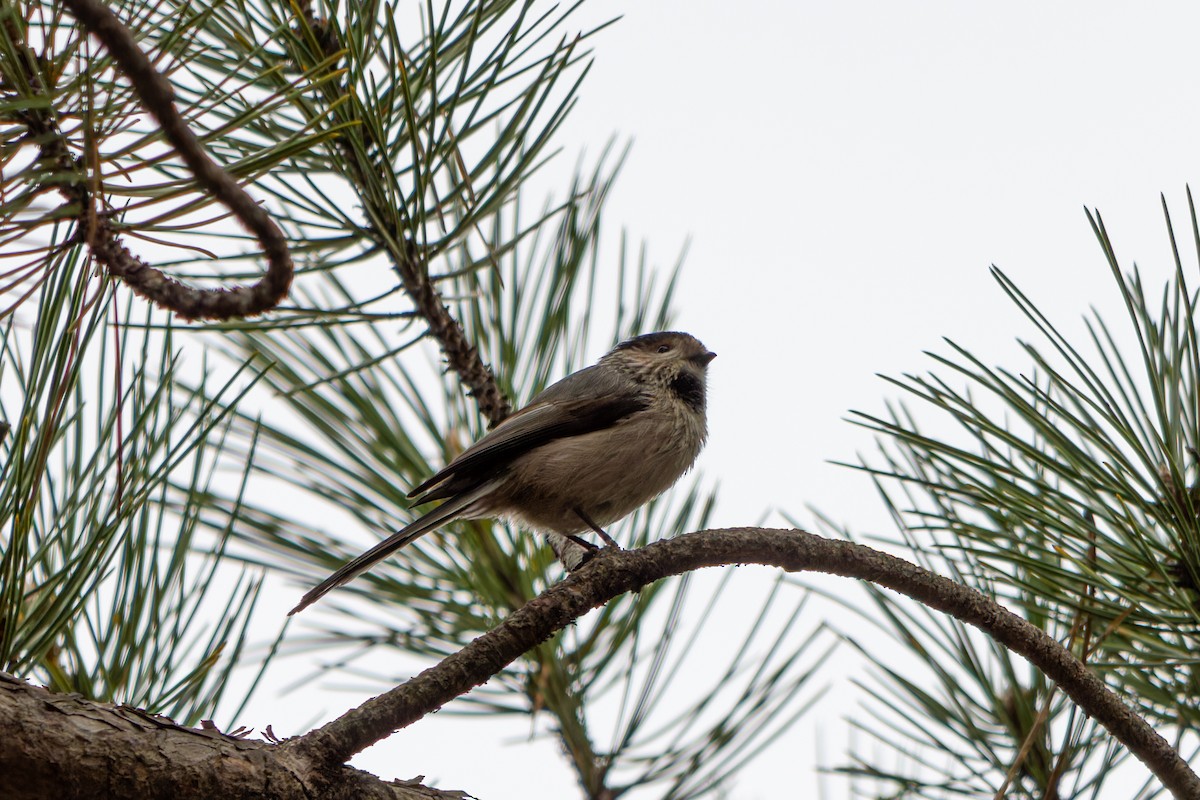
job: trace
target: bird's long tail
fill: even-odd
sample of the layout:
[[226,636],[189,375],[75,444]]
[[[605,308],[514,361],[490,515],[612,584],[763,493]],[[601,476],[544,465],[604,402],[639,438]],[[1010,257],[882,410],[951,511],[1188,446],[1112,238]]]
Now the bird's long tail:
[[406,546],[421,536],[434,530],[461,516],[469,515],[469,507],[496,487],[489,481],[475,490],[453,498],[394,533],[361,555],[349,562],[303,596],[298,605],[289,612],[289,616],[294,615],[319,599],[331,590],[348,582],[394,552]]

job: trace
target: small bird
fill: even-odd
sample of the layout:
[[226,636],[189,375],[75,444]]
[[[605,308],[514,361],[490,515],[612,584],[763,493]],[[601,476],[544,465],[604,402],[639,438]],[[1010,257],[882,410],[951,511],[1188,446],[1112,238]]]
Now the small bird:
[[417,505],[440,499],[446,501],[359,556],[307,593],[289,615],[296,614],[332,589],[347,582],[415,539],[456,519],[503,517],[545,533],[565,536],[591,551],[599,548],[574,535],[590,528],[609,546],[618,546],[601,527],[617,521],[666,490],[693,465],[706,439],[706,370],[715,354],[688,333],[656,331],[621,342],[594,365],[567,376],[535,396],[528,405],[511,415],[407,495]]

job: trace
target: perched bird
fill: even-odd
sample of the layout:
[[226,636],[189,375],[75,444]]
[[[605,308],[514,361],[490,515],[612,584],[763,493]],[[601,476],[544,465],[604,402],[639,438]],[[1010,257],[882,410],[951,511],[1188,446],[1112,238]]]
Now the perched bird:
[[668,489],[694,462],[706,440],[706,368],[715,355],[691,335],[677,331],[644,334],[621,343],[592,366],[567,376],[535,396],[528,405],[508,417],[408,495],[417,505],[436,500],[446,501],[351,561],[306,594],[289,614],[294,614],[419,537],[459,518],[504,517],[543,533],[564,535],[592,551],[598,548],[573,535],[591,529],[610,546],[617,546],[601,527],[618,520]]

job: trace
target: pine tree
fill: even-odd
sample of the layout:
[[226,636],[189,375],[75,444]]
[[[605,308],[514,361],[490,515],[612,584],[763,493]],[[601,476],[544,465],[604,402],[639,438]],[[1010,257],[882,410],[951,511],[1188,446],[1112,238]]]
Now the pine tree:
[[[4,442],[4,669],[58,691],[132,705],[188,725],[213,716],[236,722],[247,698],[226,693],[236,665],[264,671],[281,650],[302,672],[352,651],[396,653],[415,670],[456,652],[561,578],[563,570],[540,540],[504,524],[466,523],[427,539],[329,600],[318,616],[321,634],[282,638],[281,622],[254,616],[263,567],[308,586],[411,514],[405,491],[522,401],[625,335],[668,327],[677,266],[663,274],[625,242],[602,264],[603,206],[624,155],[609,147],[552,202],[528,197],[523,185],[552,159],[553,136],[580,91],[595,30],[573,31],[570,8],[530,3],[292,5],[258,1],[237,4],[141,3],[115,9],[172,89],[183,120],[217,162],[269,212],[268,229],[238,210],[235,192],[196,178],[197,146],[172,139],[149,78],[114,57],[123,43],[83,34],[89,3],[5,5],[4,103],[12,119],[5,141],[4,240],[13,254],[6,318],[4,418],[14,425]],[[696,611],[722,593],[700,598],[687,575],[620,596],[582,623],[539,645],[461,701],[463,711],[529,719],[524,727],[554,736],[585,797],[613,797],[630,785],[681,798],[712,792],[793,720],[809,672],[832,637],[783,638],[803,600],[777,580],[729,664],[692,665],[686,657],[702,633]],[[715,498],[697,478],[618,527],[627,546],[703,527]],[[270,648],[246,648],[252,618],[277,640]],[[680,692],[679,675],[708,675],[710,690]],[[295,263],[289,296],[279,301],[280,272]],[[240,575],[233,595],[217,577]],[[376,692],[400,680],[377,675]],[[274,252],[280,235],[291,255]]]
[[[554,136],[582,88],[595,31],[573,29],[573,6],[476,0],[447,4],[133,0],[109,11],[95,0],[0,0],[0,259],[5,301],[0,331],[0,594],[0,786],[6,796],[424,797],[457,793],[381,781],[344,766],[352,755],[450,702],[465,728],[481,716],[519,718],[521,730],[555,738],[584,798],[693,797],[728,792],[737,772],[792,725],[815,693],[810,680],[837,645],[786,572],[772,572],[736,632],[705,625],[746,572],[694,573],[699,567],[742,563],[831,572],[870,581],[861,612],[915,653],[920,678],[878,659],[878,717],[862,724],[916,761],[894,767],[859,753],[849,771],[886,796],[1074,796],[1095,792],[1131,751],[1156,773],[1143,792],[1198,796],[1200,782],[1178,755],[1194,706],[1190,648],[1199,572],[1195,483],[1200,355],[1182,262],[1159,307],[1151,305],[1136,275],[1123,277],[1098,215],[1093,222],[1126,299],[1142,349],[1130,360],[1099,320],[1093,330],[1099,361],[1066,342],[1003,275],[999,281],[1051,344],[1053,359],[1031,344],[1035,376],[986,367],[962,348],[938,364],[950,377],[909,377],[896,383],[959,421],[972,445],[921,435],[907,411],[862,419],[883,438],[883,466],[872,466],[903,534],[893,545],[946,579],[846,540],[758,528],[703,532],[715,495],[696,477],[613,529],[630,550],[606,554],[568,578],[539,539],[502,523],[467,522],[430,536],[326,600],[299,632],[259,613],[263,587],[307,587],[410,516],[405,492],[541,388],[627,335],[670,326],[675,276],[604,226],[604,204],[624,157],[611,145],[549,202],[530,194],[535,174],[557,167]],[[301,697],[328,676],[352,676],[378,698],[288,742],[234,728],[260,680],[234,680],[237,668],[261,677],[282,662],[307,674],[291,691]],[[916,607],[874,587],[878,584],[917,598]],[[721,661],[699,656],[715,634]]]

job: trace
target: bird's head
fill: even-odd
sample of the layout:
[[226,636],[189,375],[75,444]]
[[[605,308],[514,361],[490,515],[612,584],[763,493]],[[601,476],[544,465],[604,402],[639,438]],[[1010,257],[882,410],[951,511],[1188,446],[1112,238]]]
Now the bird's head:
[[704,413],[706,368],[716,354],[710,351],[696,338],[686,333],[669,331],[644,334],[624,341],[602,359],[624,370],[641,382],[668,389],[695,412]]

